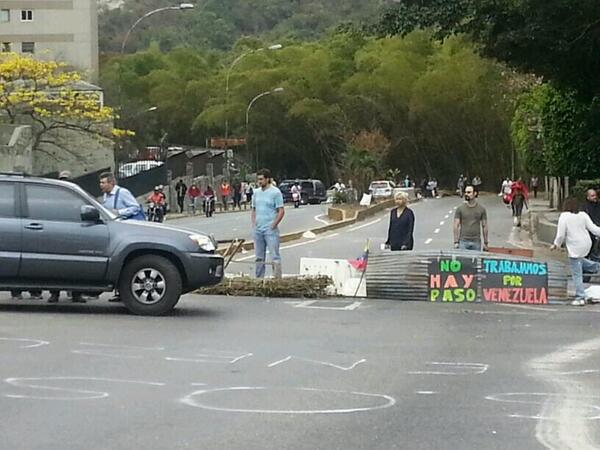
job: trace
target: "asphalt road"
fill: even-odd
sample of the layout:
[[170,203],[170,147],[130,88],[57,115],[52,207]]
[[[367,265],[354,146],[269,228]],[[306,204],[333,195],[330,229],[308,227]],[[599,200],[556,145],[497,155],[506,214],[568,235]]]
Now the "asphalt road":
[[[166,224],[185,228],[195,230],[214,235],[217,240],[225,240],[240,239],[253,240],[250,211],[244,211],[229,213],[219,213],[210,218],[207,218],[201,214],[191,217],[187,217],[179,219],[168,220]],[[327,211],[328,205],[304,205],[297,209],[292,207],[286,206],[286,212],[285,219],[280,227],[281,233],[288,233],[300,231],[318,227],[328,223],[327,218]]]
[[[282,244],[281,251],[283,272],[290,275],[298,274],[300,270],[300,261],[302,257],[313,258],[347,259],[357,259],[363,252],[368,239],[371,252],[379,252],[381,244],[386,241],[389,222],[389,210],[372,218],[343,229],[308,239]],[[459,197],[447,197],[439,199],[428,199],[411,205],[415,214],[415,250],[433,249],[453,249],[453,220],[455,209],[463,203]],[[527,239],[527,232],[513,226],[511,212],[496,195],[481,196],[480,201],[487,209],[490,232],[489,241],[492,246],[506,247],[517,246]],[[254,253],[248,253],[235,258],[241,263],[232,263],[228,270],[233,273],[253,273]]]
[[4,449],[263,449],[584,449],[599,448],[600,386],[599,308],[516,307],[491,304],[460,305],[383,301],[323,301],[314,303],[279,300],[185,296],[173,316],[157,318],[132,317],[119,305],[96,302],[85,305],[54,305],[10,302],[0,293],[0,447]]

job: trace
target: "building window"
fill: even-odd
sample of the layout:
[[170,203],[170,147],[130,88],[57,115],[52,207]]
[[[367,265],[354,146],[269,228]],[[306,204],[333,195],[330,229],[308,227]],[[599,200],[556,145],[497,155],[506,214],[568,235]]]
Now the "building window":
[[31,10],[21,10],[21,21],[24,22],[29,22],[33,21],[33,11]]
[[3,42],[2,45],[1,51],[4,52],[10,52],[12,51],[11,47],[11,43],[9,42]]
[[8,9],[0,9],[0,23],[6,23],[10,22],[10,10]]
[[33,42],[22,42],[21,45],[21,52],[24,53],[29,53],[33,54],[35,50],[35,43]]

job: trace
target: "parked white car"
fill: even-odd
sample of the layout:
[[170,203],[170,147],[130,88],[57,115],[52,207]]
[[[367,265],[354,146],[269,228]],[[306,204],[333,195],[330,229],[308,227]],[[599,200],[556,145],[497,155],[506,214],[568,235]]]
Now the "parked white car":
[[393,197],[396,188],[395,183],[390,181],[384,180],[370,182],[369,192],[373,197],[374,199],[391,198]]
[[143,160],[122,164],[119,167],[117,173],[118,178],[125,178],[133,176],[138,174],[144,171],[152,169],[160,166],[165,163],[161,161],[149,160]]

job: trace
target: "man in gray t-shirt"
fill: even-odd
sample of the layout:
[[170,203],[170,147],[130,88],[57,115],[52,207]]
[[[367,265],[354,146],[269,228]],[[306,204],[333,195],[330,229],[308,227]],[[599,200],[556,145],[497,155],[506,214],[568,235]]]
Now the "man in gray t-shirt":
[[484,240],[483,250],[487,252],[488,246],[488,233],[487,214],[486,209],[477,202],[477,194],[473,186],[467,186],[465,189],[465,200],[467,201],[456,210],[454,221],[454,245],[457,249],[482,251],[481,238],[482,231]]

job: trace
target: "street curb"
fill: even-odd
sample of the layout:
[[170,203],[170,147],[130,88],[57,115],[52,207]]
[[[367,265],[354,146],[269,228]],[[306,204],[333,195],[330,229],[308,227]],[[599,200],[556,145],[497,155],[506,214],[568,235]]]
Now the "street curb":
[[[309,231],[317,235],[322,234],[348,226],[356,223],[374,215],[379,212],[384,210],[389,207],[394,205],[394,200],[388,200],[369,207],[367,209],[356,212],[353,218],[314,228],[307,230],[284,234],[280,236],[280,243],[285,243],[301,239],[305,233]],[[243,244],[241,248],[246,251],[254,250],[254,242],[250,241]],[[218,252],[222,254],[226,251],[226,247],[219,247]],[[220,244],[228,244],[232,241],[221,241]]]

